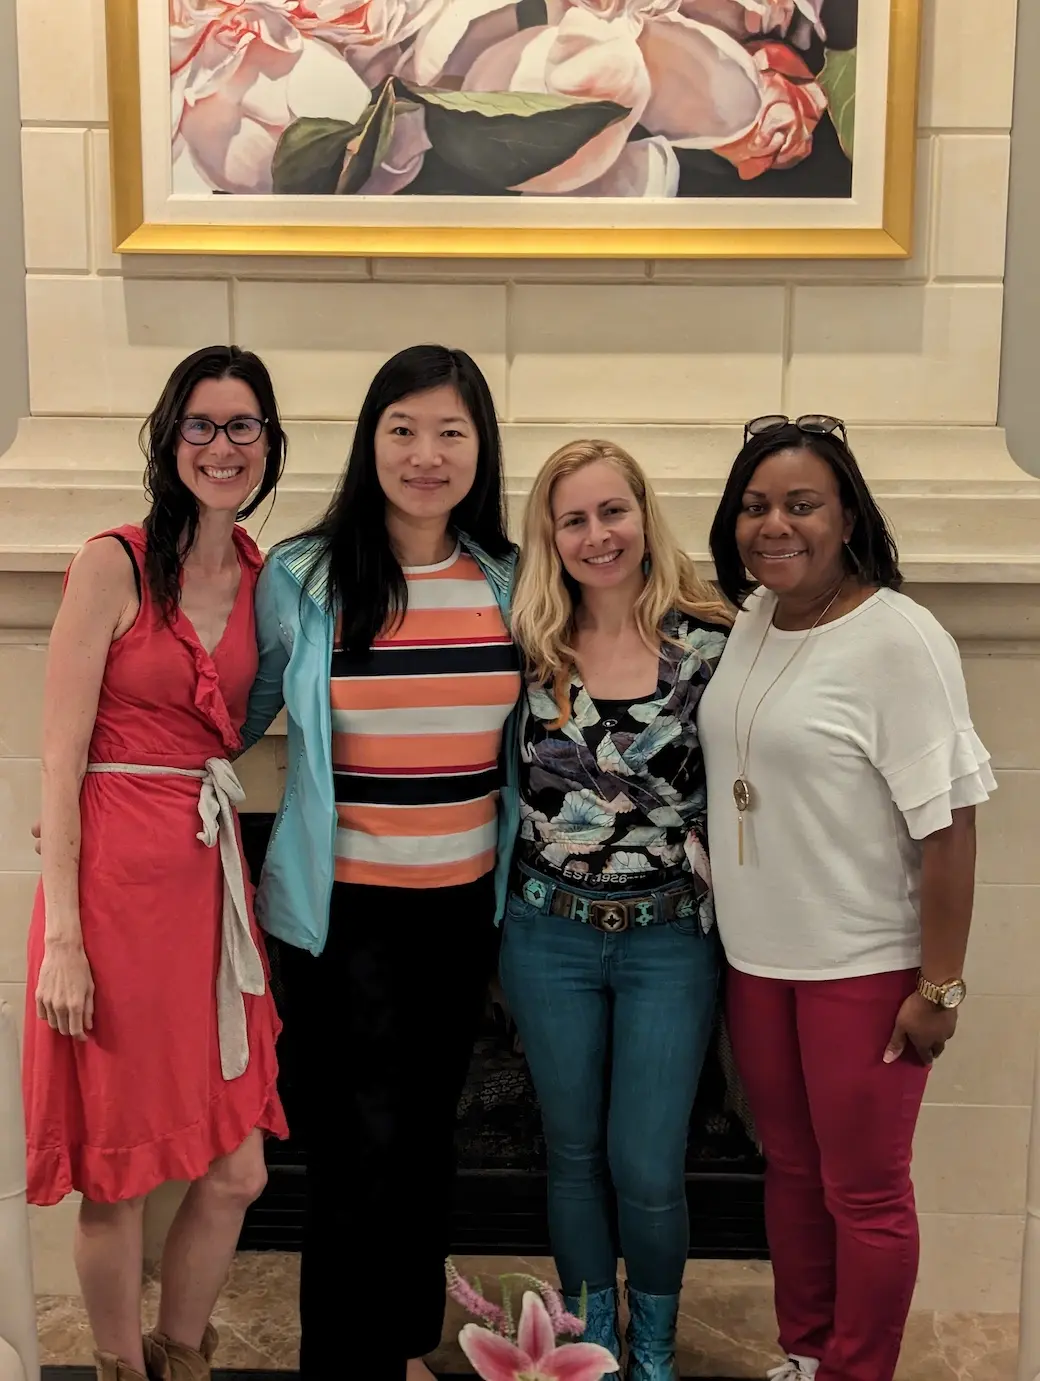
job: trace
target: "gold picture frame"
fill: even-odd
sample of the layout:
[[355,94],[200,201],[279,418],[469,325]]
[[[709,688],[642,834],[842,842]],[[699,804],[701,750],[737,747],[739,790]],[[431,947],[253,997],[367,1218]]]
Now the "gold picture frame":
[[725,259],[902,259],[912,254],[917,104],[922,0],[890,0],[882,224],[868,227],[637,227],[441,225],[390,224],[212,223],[148,220],[145,213],[138,0],[106,0],[107,59],[111,148],[113,249],[121,254],[385,257]]

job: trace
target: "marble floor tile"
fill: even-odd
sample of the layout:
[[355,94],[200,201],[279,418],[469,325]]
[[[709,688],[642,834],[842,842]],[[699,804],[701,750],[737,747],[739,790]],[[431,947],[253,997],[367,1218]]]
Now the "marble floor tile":
[[[687,1266],[679,1328],[679,1359],[682,1375],[761,1379],[778,1360],[768,1264],[753,1262],[690,1262]],[[221,1334],[218,1362],[229,1368],[294,1369],[298,1339],[296,1312],[299,1260],[295,1254],[241,1253],[236,1259],[213,1318]],[[1018,1322],[1014,1316],[914,1313],[909,1322],[897,1381],[1014,1381]],[[44,1296],[37,1301],[42,1360],[45,1364],[85,1364],[91,1360],[91,1341],[80,1299],[69,1296]],[[478,1278],[490,1291],[504,1271],[530,1272],[556,1283],[552,1263],[546,1260],[464,1257],[456,1262],[468,1279]],[[444,1343],[431,1360],[436,1370],[470,1372],[455,1340],[467,1316],[450,1301]],[[159,1282],[152,1277],[145,1284],[145,1315],[148,1326],[155,1319]]]

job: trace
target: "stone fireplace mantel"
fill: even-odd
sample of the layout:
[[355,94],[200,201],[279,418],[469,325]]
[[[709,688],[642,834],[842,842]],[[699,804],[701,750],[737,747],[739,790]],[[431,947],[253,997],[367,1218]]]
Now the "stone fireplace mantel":
[[[1025,473],[1009,455],[1002,430],[995,427],[904,427],[852,426],[850,438],[877,499],[896,529],[906,578],[916,584],[1040,584],[1040,480]],[[141,419],[24,418],[14,443],[0,459],[0,571],[60,572],[85,538],[106,527],[139,519],[143,510],[141,487],[142,458],[136,442]],[[507,424],[503,429],[511,526],[516,532],[530,481],[552,449],[571,438],[604,434],[632,451],[645,467],[677,535],[697,559],[706,559],[706,537],[729,464],[740,445],[740,428],[727,426],[609,426],[593,423],[569,425]],[[276,504],[254,516],[248,525],[264,548],[304,526],[324,508],[348,452],[352,431],[350,423],[288,423],[289,459]]]
[[[1034,973],[1036,904],[1040,894],[1035,832],[1040,800],[1040,484],[1010,458],[1002,429],[986,426],[852,427],[849,435],[872,489],[895,529],[910,594],[932,609],[961,645],[976,723],[993,758],[1001,789],[979,817],[979,882],[969,976],[972,999],[954,1048],[933,1077],[918,1133],[915,1160],[924,1247],[916,1307],[1011,1312],[1017,1301],[1022,1238],[1029,1081],[1015,1035],[1040,1012]],[[37,862],[26,831],[38,808],[38,731],[44,648],[60,596],[62,573],[83,540],[108,527],[139,520],[145,511],[137,436],[140,418],[24,418],[14,443],[0,459],[0,665],[6,691],[0,824],[14,931],[21,922]],[[728,467],[741,442],[738,426],[575,425],[507,424],[503,429],[511,527],[516,532],[531,479],[553,448],[578,436],[607,435],[642,461],[678,538],[697,559],[707,562],[706,537]],[[350,423],[292,422],[287,470],[273,512],[256,516],[248,525],[264,549],[304,526],[324,508],[349,451]],[[278,807],[285,767],[284,725],[276,721],[269,736],[240,760],[248,813],[267,815]],[[71,1290],[68,1214],[50,1210],[33,1218],[38,1240],[57,1243],[45,1278]],[[178,1193],[172,1185],[154,1196],[147,1212],[149,1256],[156,1253]],[[20,981],[12,959],[8,998],[21,1002]]]

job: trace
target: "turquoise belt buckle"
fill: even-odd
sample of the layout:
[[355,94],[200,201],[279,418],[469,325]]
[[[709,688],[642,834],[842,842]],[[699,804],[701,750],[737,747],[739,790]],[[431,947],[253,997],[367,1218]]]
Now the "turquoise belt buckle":
[[544,911],[549,893],[548,886],[540,880],[528,877],[523,882],[522,891],[523,899],[540,911]]

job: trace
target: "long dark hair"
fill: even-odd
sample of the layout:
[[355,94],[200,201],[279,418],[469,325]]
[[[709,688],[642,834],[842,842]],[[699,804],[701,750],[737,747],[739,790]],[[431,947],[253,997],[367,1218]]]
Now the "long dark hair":
[[326,569],[325,596],[328,609],[341,611],[341,641],[347,651],[365,653],[384,628],[398,620],[407,609],[407,587],[401,566],[392,549],[386,523],[386,499],[375,468],[375,433],[384,411],[403,398],[449,384],[456,389],[473,422],[480,443],[473,487],[451,512],[451,528],[470,537],[491,556],[502,557],[512,549],[506,531],[503,496],[501,444],[492,396],[483,374],[468,353],[436,345],[416,345],[400,351],[379,369],[370,385],[359,414],[348,461],[332,501],[321,520],[301,536],[319,539],[304,580],[305,585],[320,569]]
[[737,547],[736,527],[746,489],[757,467],[774,454],[787,449],[807,449],[828,465],[837,479],[842,507],[854,516],[854,526],[842,553],[847,569],[865,583],[898,590],[903,580],[898,563],[898,550],[887,521],[876,504],[853,453],[837,433],[821,434],[804,432],[793,424],[749,438],[732,465],[710,532],[710,546],[720,590],[737,608],[758,585],[747,573]]
[[180,478],[177,471],[178,427],[192,392],[202,380],[237,378],[252,388],[264,419],[268,450],[261,484],[246,506],[236,516],[240,520],[249,516],[275,489],[283,471],[288,441],[282,428],[270,375],[258,356],[232,345],[213,345],[198,350],[176,365],[153,411],[144,424],[139,439],[145,457],[144,488],[152,504],[143,524],[146,537],[145,574],[151,593],[164,619],[169,620],[179,603],[181,573],[185,557],[193,545],[199,525],[199,503]]

